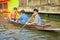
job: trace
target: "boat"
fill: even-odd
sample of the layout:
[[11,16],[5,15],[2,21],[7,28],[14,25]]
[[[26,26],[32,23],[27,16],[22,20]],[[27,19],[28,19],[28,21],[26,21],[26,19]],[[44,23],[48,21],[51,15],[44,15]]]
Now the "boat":
[[[10,22],[14,25],[15,25],[19,26],[23,28],[34,30],[43,31],[60,31],[60,28],[52,28],[50,24],[42,25],[41,26],[31,25],[30,26],[26,24],[22,24],[13,22]],[[25,26],[24,27],[24,25],[25,25]]]
[[[41,26],[33,25],[22,24],[14,22],[7,20],[6,19],[7,22],[12,24],[16,26],[19,26],[23,28],[35,30],[44,31],[60,31],[60,28],[52,28],[50,24],[42,25]],[[24,27],[24,25],[25,25],[25,26]]]

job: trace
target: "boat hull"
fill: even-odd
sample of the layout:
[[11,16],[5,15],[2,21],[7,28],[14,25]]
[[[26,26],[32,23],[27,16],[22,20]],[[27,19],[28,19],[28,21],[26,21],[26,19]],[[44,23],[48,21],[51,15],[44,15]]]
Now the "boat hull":
[[[6,20],[6,22],[13,24],[13,25],[16,25],[22,27],[22,28],[32,29],[32,30],[42,30],[42,31],[60,31],[60,28],[51,28],[51,25],[50,24],[42,25],[41,26],[36,26],[36,25],[27,25],[27,24],[20,24],[20,23],[11,22],[10,20]],[[25,26],[24,25],[25,25]],[[24,26],[24,27],[23,27]]]

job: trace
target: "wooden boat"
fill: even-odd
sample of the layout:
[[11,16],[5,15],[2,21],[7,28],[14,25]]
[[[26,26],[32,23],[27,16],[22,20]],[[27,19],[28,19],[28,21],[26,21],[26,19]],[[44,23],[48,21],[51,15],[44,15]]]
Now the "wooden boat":
[[[51,28],[51,25],[47,25],[49,24],[38,26],[34,25],[30,25],[30,26],[26,24],[27,25],[23,24],[23,25],[18,23],[12,22],[11,23],[18,26],[19,26],[23,28],[34,30],[43,31],[60,31],[60,28]],[[22,26],[26,25],[25,26],[25,27]]]
[[[27,24],[20,24],[20,23],[12,22],[12,21],[9,21],[9,23],[13,24],[14,25],[22,27],[22,28],[32,29],[32,30],[40,30],[40,31],[60,31],[60,28],[51,28],[51,25],[47,24],[46,25],[36,26],[36,25],[27,25]],[[25,26],[24,25],[25,25]],[[24,26],[24,27],[23,27]]]

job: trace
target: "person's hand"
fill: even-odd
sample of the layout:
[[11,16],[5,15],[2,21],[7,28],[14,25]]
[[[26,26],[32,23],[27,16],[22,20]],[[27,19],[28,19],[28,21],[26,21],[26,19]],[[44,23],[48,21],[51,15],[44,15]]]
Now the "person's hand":
[[31,25],[31,23],[26,23],[27,25]]
[[16,21],[15,21],[16,23],[18,22]]
[[32,14],[32,17],[34,17],[34,14]]

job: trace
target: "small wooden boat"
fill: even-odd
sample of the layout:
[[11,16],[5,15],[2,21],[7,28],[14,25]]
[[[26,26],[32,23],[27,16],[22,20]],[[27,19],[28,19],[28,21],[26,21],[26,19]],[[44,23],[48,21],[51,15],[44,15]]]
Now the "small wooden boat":
[[[39,26],[33,25],[22,24],[14,22],[9,21],[9,23],[19,26],[23,28],[25,28],[34,30],[38,30],[42,31],[40,30],[45,31],[60,31],[60,28],[51,28],[51,25],[48,24]],[[26,25],[25,26],[25,27],[22,26]]]
[[[45,31],[60,31],[60,28],[51,28],[51,25],[47,25],[49,24],[38,26],[34,25],[30,25],[30,26],[26,24],[25,27],[23,28],[34,30]],[[12,24],[17,25],[21,27],[23,27],[24,25],[23,23],[23,25],[19,23],[11,22]]]

